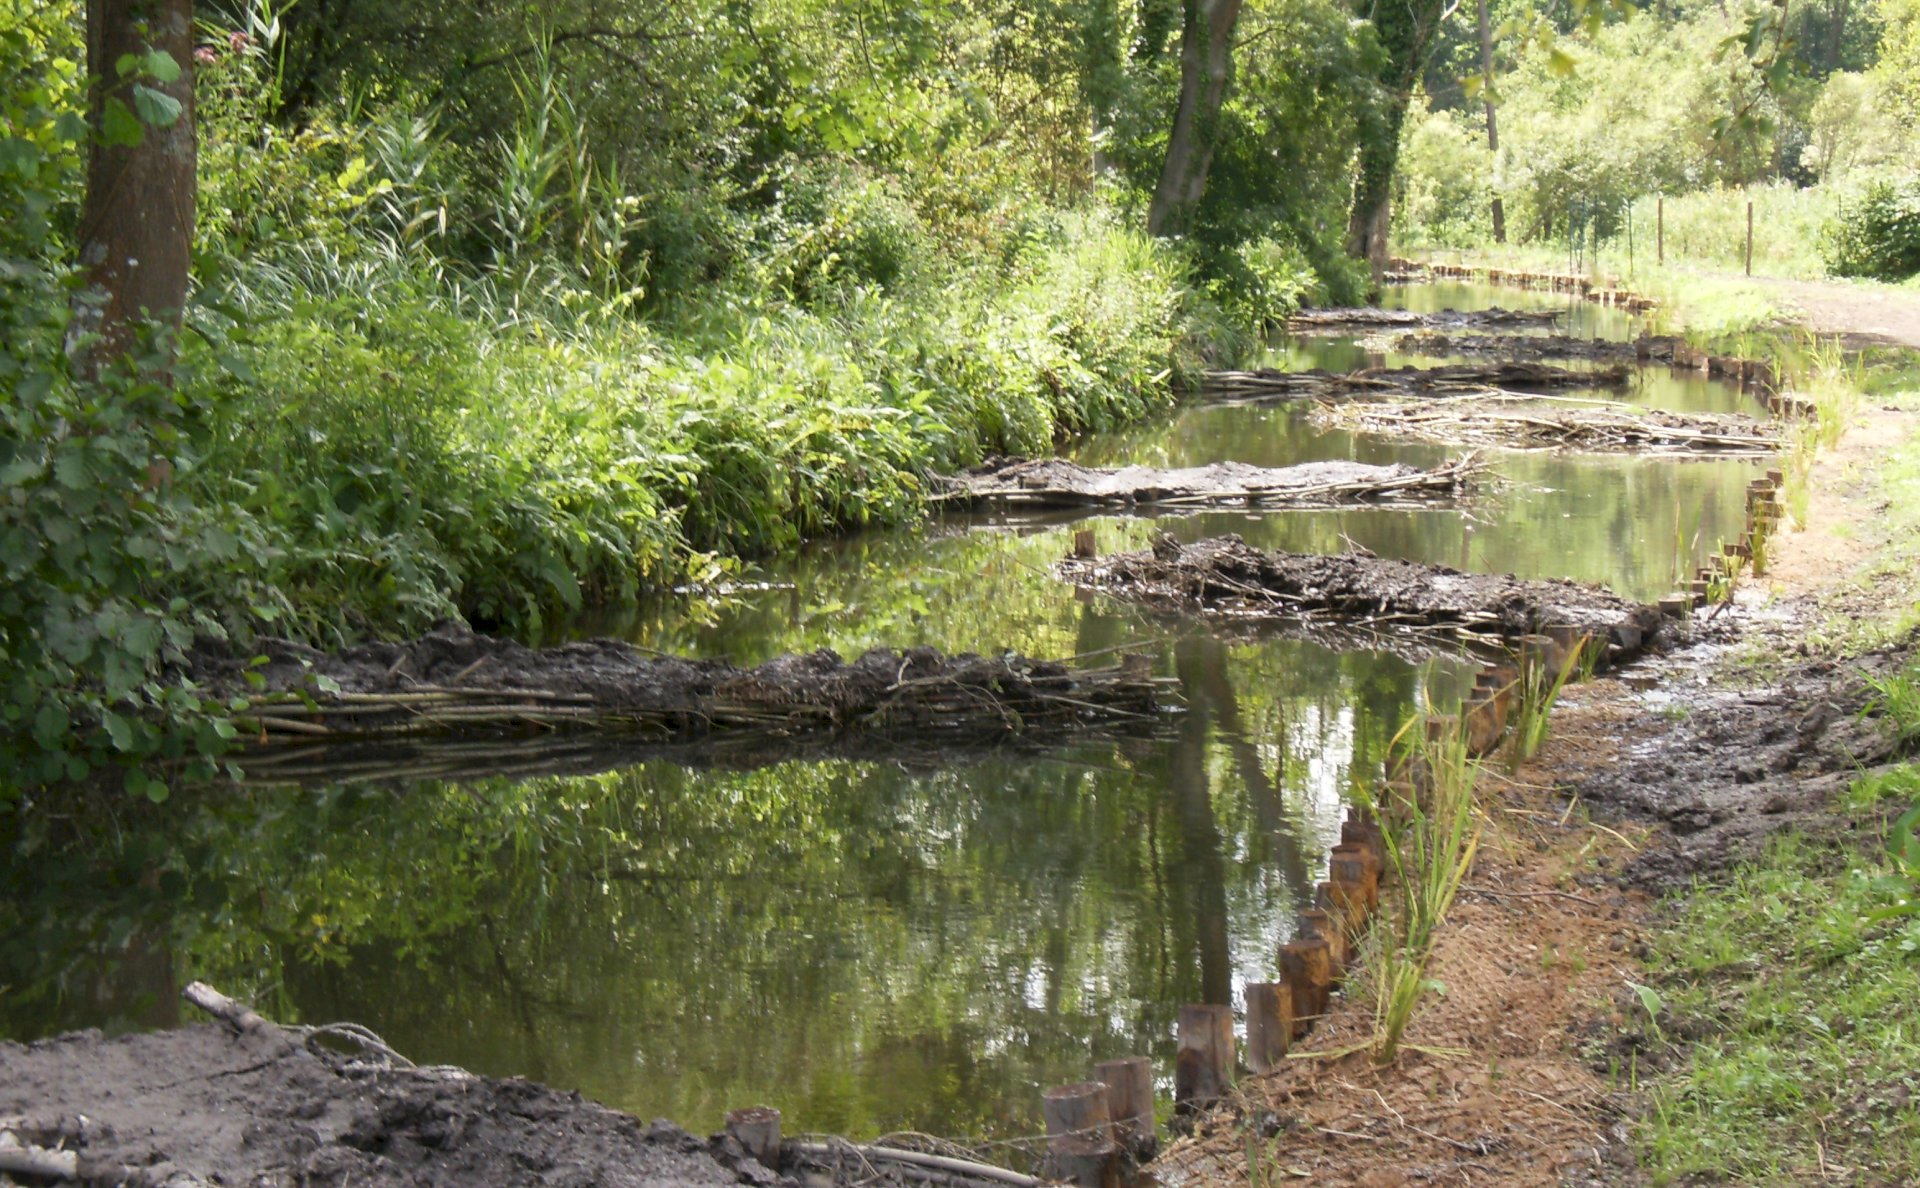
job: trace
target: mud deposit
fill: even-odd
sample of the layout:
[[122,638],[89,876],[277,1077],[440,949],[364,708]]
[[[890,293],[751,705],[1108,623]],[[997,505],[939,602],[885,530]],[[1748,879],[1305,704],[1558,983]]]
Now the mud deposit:
[[1337,615],[1343,623],[1362,623],[1379,630],[1451,637],[1476,636],[1511,644],[1552,627],[1606,641],[1606,660],[1618,664],[1652,645],[1665,624],[1656,607],[1631,602],[1601,588],[1563,580],[1526,580],[1503,574],[1469,574],[1447,567],[1359,554],[1319,555],[1262,551],[1233,534],[1186,545],[1162,536],[1152,550],[1093,561],[1062,561],[1059,572],[1071,581],[1159,608],[1241,618],[1251,617]]
[[77,1153],[74,1183],[93,1185],[224,1184],[258,1186],[428,1185],[467,1188],[538,1185],[647,1188],[780,1182],[756,1164],[742,1162],[663,1121],[648,1125],[567,1094],[520,1080],[498,1080],[449,1071],[382,1069],[354,1063],[324,1048],[317,1054],[293,1033],[276,1029],[237,1035],[211,1024],[105,1040],[97,1033],[76,1033],[28,1046],[0,1043],[0,1117],[20,1142]]
[[1402,464],[1379,465],[1333,460],[1270,469],[1233,462],[1174,469],[1145,467],[1091,468],[1063,459],[995,459],[966,474],[946,480],[953,499],[1044,507],[1143,506],[1200,506],[1233,503],[1266,506],[1327,506],[1374,501],[1435,501],[1464,488],[1475,467],[1467,458],[1428,470]]
[[1539,392],[1625,387],[1630,381],[1630,368],[1624,364],[1595,369],[1573,370],[1536,362],[1500,362],[1484,364],[1455,364],[1430,367],[1369,368],[1339,373],[1319,369],[1288,371],[1269,369],[1208,372],[1202,390],[1208,399],[1221,402],[1373,395],[1425,396],[1512,390]]
[[1766,837],[1789,827],[1824,833],[1851,823],[1833,801],[1860,775],[1896,757],[1894,739],[1879,719],[1867,713],[1872,697],[1864,677],[1898,668],[1899,653],[1878,653],[1843,666],[1821,660],[1798,666],[1770,685],[1729,690],[1685,688],[1652,704],[1641,698],[1610,710],[1619,751],[1584,769],[1568,786],[1585,802],[1622,815],[1666,825],[1669,837],[1635,858],[1623,873],[1628,882],[1661,891],[1683,888],[1693,879],[1756,857]]
[[203,660],[197,674],[221,695],[250,700],[239,720],[262,734],[309,742],[393,734],[479,732],[526,728],[620,730],[660,739],[697,739],[720,731],[823,731],[1021,733],[1034,725],[1073,726],[1118,718],[1150,720],[1155,712],[1154,682],[1142,664],[1087,671],[1021,657],[946,656],[931,648],[871,650],[849,664],[831,650],[784,656],[749,670],[721,661],[649,656],[621,641],[601,639],[536,650],[450,623],[409,644],[372,643],[330,654],[279,640],[264,645],[264,664],[249,659]]
[[1576,338],[1566,335],[1479,334],[1451,335],[1434,332],[1401,334],[1389,344],[1399,353],[1439,356],[1487,357],[1508,360],[1555,358],[1615,363],[1670,362],[1675,358],[1675,346],[1681,340],[1666,336],[1644,336],[1630,341],[1596,338]]
[[1463,311],[1449,309],[1428,313],[1370,307],[1305,309],[1288,319],[1285,329],[1294,334],[1331,333],[1351,333],[1393,328],[1476,329],[1553,326],[1565,315],[1563,310],[1512,310],[1496,307]]

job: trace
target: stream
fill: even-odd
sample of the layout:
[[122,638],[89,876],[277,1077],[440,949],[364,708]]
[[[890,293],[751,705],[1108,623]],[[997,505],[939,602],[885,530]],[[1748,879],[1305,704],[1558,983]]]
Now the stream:
[[[1094,528],[1103,552],[1144,546],[1159,531],[1187,540],[1233,532],[1262,547],[1333,553],[1350,547],[1473,570],[1589,580],[1646,600],[1668,592],[1719,540],[1737,535],[1755,462],[1492,451],[1493,482],[1461,510],[1213,511],[1160,517],[972,515],[822,543],[773,562],[727,597],[666,602],[620,622],[580,622],[578,634],[620,634],[647,648],[754,663],[786,651],[888,645],[1073,657],[1144,641],[1188,708],[1166,740],[1089,743],[1048,753],[924,768],[872,762],[792,762],[742,771],[653,762],[596,776],[305,789],[226,788],[177,797],[163,833],[130,831],[55,869],[10,874],[3,889],[33,926],[0,940],[0,1038],[29,1039],[84,1025],[119,1030],[180,1022],[177,986],[200,977],[284,1022],[359,1021],[415,1060],[538,1079],[637,1114],[713,1131],[728,1108],[762,1103],[783,1109],[790,1129],[868,1137],[904,1128],[979,1139],[1033,1134],[1043,1087],[1086,1078],[1096,1059],[1147,1053],[1166,1071],[1180,1003],[1238,1001],[1241,983],[1264,980],[1323,869],[1351,786],[1379,771],[1389,738],[1418,706],[1455,699],[1473,674],[1463,661],[1344,650],[1237,629],[1227,637],[1078,592],[1047,573],[1078,528]],[[1314,430],[1304,403],[1209,406],[1202,396],[1168,419],[1080,442],[1072,457],[1090,465],[1194,466],[1227,458],[1271,467],[1325,458],[1432,465],[1461,451],[1425,443]],[[1389,306],[1567,308],[1567,333],[1630,338],[1628,316],[1551,294],[1438,283],[1392,290]],[[1627,399],[1687,411],[1760,411],[1733,387],[1656,367],[1639,370]],[[1336,368],[1433,361],[1368,353],[1349,338],[1278,341],[1264,366]]]

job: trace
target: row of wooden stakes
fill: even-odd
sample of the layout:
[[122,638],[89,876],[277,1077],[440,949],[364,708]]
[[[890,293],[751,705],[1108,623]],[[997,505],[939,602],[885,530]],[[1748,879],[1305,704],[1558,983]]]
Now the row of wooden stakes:
[[1573,293],[1600,304],[1622,308],[1632,313],[1643,313],[1655,307],[1656,303],[1651,299],[1619,287],[1617,280],[1611,278],[1603,284],[1586,275],[1506,269],[1460,264],[1429,263],[1396,259],[1389,262],[1389,271],[1403,274],[1424,273],[1429,276],[1484,281],[1489,283]]
[[[1351,808],[1342,827],[1342,841],[1331,852],[1327,879],[1317,886],[1313,909],[1301,913],[1295,935],[1278,953],[1279,980],[1245,985],[1245,1067],[1256,1074],[1279,1068],[1293,1043],[1304,1037],[1327,1010],[1331,996],[1355,958],[1360,941],[1378,909],[1386,859],[1385,838],[1378,823],[1364,809]],[[1048,1131],[1047,1173],[1056,1179],[1092,1188],[1109,1188],[1122,1182],[1128,1168],[1149,1159],[1156,1148],[1152,1068],[1148,1057],[1134,1056],[1098,1063],[1092,1080],[1054,1087],[1042,1095],[1042,1111]],[[1243,1057],[1236,1036],[1234,1008],[1227,1004],[1190,1004],[1179,1007],[1174,1082],[1175,1116],[1190,1116],[1204,1111],[1228,1094]]]
[[1749,483],[1746,492],[1745,523],[1739,540],[1723,544],[1720,552],[1710,557],[1708,564],[1697,569],[1687,591],[1661,600],[1661,610],[1671,615],[1684,615],[1686,608],[1699,609],[1718,598],[1724,600],[1731,597],[1732,587],[1742,570],[1750,569],[1754,577],[1766,576],[1769,541],[1777,530],[1783,514],[1779,494],[1783,481],[1783,471],[1770,469],[1764,476]]

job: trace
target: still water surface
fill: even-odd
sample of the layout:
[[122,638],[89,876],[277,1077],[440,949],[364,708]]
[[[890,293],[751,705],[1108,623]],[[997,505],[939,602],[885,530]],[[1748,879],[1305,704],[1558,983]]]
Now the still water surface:
[[[1351,784],[1378,771],[1388,737],[1422,701],[1457,697],[1464,666],[1257,636],[1229,639],[1074,592],[1048,575],[1075,528],[1093,525],[1106,549],[1234,531],[1265,547],[1337,552],[1353,542],[1387,556],[1602,582],[1643,598],[1665,593],[1704,547],[1736,532],[1750,464],[1496,452],[1496,482],[1465,510],[1214,513],[1147,520],[974,517],[828,543],[764,568],[765,589],[645,613],[619,629],[645,647],[753,662],[794,649],[911,645],[1069,657],[1145,640],[1189,708],[1169,737],[929,768],[870,762],[793,762],[741,772],[654,762],[597,776],[299,790],[230,789],[181,798],[158,827],[95,840],[52,868],[9,872],[4,892],[21,927],[0,941],[0,1033],[23,1039],[74,1026],[145,1027],[175,1020],[174,987],[195,976],[252,997],[285,1021],[360,1020],[417,1060],[540,1079],[637,1113],[714,1129],[727,1108],[764,1102],[785,1109],[791,1128],[868,1136],[905,1127],[973,1137],[1030,1133],[1043,1086],[1083,1078],[1093,1060],[1140,1051],[1166,1067],[1178,1004],[1235,999],[1243,981],[1264,979],[1325,862]],[[1082,443],[1083,462],[1183,465],[1230,459],[1272,466],[1323,458],[1433,463],[1453,453],[1439,446],[1312,430],[1302,405],[1210,407],[1201,399],[1168,420]],[[1637,377],[1632,400],[1687,410],[1747,409],[1733,389],[1654,368]],[[1434,285],[1398,291],[1394,302],[1421,308],[1563,304],[1552,295]],[[1273,366],[1399,364],[1346,339],[1276,345]],[[1633,330],[1623,314],[1571,305],[1572,332],[1621,338]]]

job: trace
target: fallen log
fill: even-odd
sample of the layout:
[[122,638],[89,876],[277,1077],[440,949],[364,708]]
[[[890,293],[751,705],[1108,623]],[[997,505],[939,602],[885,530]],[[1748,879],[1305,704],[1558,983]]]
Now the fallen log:
[[942,480],[947,488],[938,500],[1029,507],[1171,507],[1221,505],[1320,507],[1366,502],[1429,503],[1450,498],[1462,490],[1481,465],[1470,455],[1431,469],[1400,465],[1373,465],[1341,460],[1316,462],[1274,469],[1233,462],[1168,470],[1137,466],[1109,469],[1090,468],[1062,459],[995,459],[965,474]]
[[1562,310],[1509,310],[1497,307],[1466,311],[1445,310],[1434,313],[1423,313],[1367,307],[1303,309],[1286,320],[1285,327],[1288,332],[1298,334],[1340,334],[1396,328],[1476,328],[1537,327],[1555,325],[1564,314]]
[[656,742],[696,740],[720,734],[956,736],[970,740],[1156,719],[1158,685],[1144,657],[1131,656],[1108,668],[1082,669],[1016,656],[943,655],[933,649],[873,649],[849,664],[830,651],[785,656],[747,670],[721,661],[648,655],[622,641],[599,639],[535,650],[449,623],[410,643],[369,643],[330,654],[285,641],[267,641],[262,659],[200,657],[193,670],[200,684],[233,706],[233,719],[261,745],[320,744],[423,735],[591,732],[623,735]]
[[1624,387],[1630,380],[1631,369],[1625,364],[1595,369],[1569,369],[1537,362],[1511,360],[1494,363],[1452,364],[1434,367],[1372,368],[1340,374],[1318,369],[1296,372],[1267,369],[1248,371],[1208,371],[1200,389],[1209,398],[1226,401],[1301,398],[1323,399],[1356,395],[1399,395],[1418,396],[1512,390],[1543,392],[1576,389]]
[[1091,560],[1069,558],[1057,563],[1057,573],[1074,583],[1161,610],[1240,620],[1286,620],[1518,647],[1526,637],[1547,632],[1589,636],[1605,649],[1595,658],[1616,663],[1633,657],[1651,644],[1663,621],[1658,607],[1629,601],[1601,588],[1563,580],[1529,580],[1503,574],[1469,574],[1447,567],[1359,554],[1317,555],[1262,551],[1233,534],[1185,545],[1163,535],[1150,550]]
[[1311,417],[1320,428],[1413,436],[1458,445],[1574,449],[1590,451],[1631,451],[1650,454],[1754,457],[1775,454],[1782,444],[1774,427],[1747,416],[1682,413],[1611,402],[1555,402],[1551,400],[1514,400],[1503,395],[1490,398],[1469,396],[1429,402],[1319,403]]

